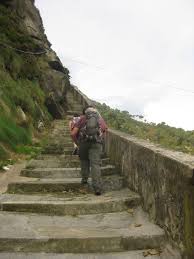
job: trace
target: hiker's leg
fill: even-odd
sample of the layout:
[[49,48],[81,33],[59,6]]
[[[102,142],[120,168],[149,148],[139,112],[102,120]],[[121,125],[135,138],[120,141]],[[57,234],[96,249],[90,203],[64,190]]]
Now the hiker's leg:
[[102,188],[101,170],[101,161],[102,145],[98,143],[93,143],[95,144],[91,144],[89,151],[89,157],[91,169],[92,184],[95,192],[100,192],[101,194]]
[[90,169],[90,164],[89,160],[80,160],[81,164],[81,176],[82,178],[81,183],[87,183],[89,177]]
[[72,155],[78,155],[79,154],[79,150],[78,146],[74,143],[73,142],[74,148],[74,149],[72,153]]
[[81,166],[81,173],[82,181],[80,182],[85,183],[86,183],[88,179],[90,171],[90,164],[88,154],[88,144],[86,143],[81,143],[79,147],[79,154]]

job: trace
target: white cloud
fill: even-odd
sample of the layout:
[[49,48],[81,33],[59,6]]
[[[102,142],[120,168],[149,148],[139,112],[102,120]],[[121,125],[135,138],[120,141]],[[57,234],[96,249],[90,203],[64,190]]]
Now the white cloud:
[[134,1],[130,0],[58,0],[52,1],[36,0],[36,5],[40,8],[47,34],[55,49],[62,59],[64,64],[70,69],[73,83],[79,86],[82,91],[92,98],[103,101],[115,107],[128,110],[132,113],[146,114],[149,119],[155,121],[165,121],[169,124],[188,129],[194,128],[192,121],[192,114],[194,99],[194,94],[189,94],[173,87],[193,90],[194,76],[194,4],[192,0],[138,0]]
[[[183,126],[182,122],[184,117],[184,128],[190,130],[194,129],[194,123],[193,116],[192,114],[194,110],[194,105],[193,98],[192,96],[180,95],[175,97],[177,98],[174,98],[174,94],[171,92],[164,100],[162,99],[158,102],[150,102],[146,107],[144,111],[146,119],[149,121],[153,121],[157,123],[164,122],[164,121],[172,126],[179,127],[183,127]],[[181,120],[179,119],[182,118]]]

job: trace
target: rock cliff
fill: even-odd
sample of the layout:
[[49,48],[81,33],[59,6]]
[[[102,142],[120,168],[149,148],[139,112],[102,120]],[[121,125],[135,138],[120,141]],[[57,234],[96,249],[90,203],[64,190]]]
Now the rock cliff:
[[[33,0],[3,0],[0,4],[0,21],[3,29],[0,33],[0,44],[1,70],[10,74],[12,79],[16,81],[22,78],[37,82],[39,87],[43,90],[45,97],[44,103],[46,106],[50,114],[55,118],[61,118],[66,108],[66,91],[69,85],[69,73],[67,69],[63,67],[63,66],[56,54],[51,48],[51,46],[44,32],[43,23],[38,10],[35,6]],[[41,55],[24,53],[18,50],[35,53],[42,53]],[[31,71],[24,71],[27,69],[26,65],[31,65]],[[44,113],[39,111],[39,116],[41,117]],[[24,110],[26,108],[20,107]]]
[[6,158],[9,149],[16,150],[18,145],[25,145],[30,143],[32,132],[41,125],[45,125],[53,118],[59,119],[63,117],[67,107],[67,91],[70,86],[69,75],[68,69],[64,67],[56,54],[52,49],[50,43],[45,35],[42,20],[33,0],[1,0],[0,3],[0,161]]

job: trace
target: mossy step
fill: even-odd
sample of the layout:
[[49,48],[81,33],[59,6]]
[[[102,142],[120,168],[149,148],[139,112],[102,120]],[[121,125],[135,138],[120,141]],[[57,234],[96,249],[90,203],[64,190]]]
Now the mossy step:
[[137,222],[135,217],[131,216],[126,212],[91,215],[85,215],[77,217],[64,216],[62,217],[55,217],[35,215],[25,215],[0,212],[0,219],[1,223],[0,232],[0,251],[41,252],[68,253],[89,253],[116,252],[160,247],[164,242],[164,231],[157,226],[141,218],[140,227],[136,227]]
[[[22,182],[15,182],[9,183],[8,188],[8,192],[11,193],[33,193],[60,192],[74,190],[74,191],[78,190],[82,187],[81,182],[81,178],[77,178],[55,179],[46,179],[32,178],[27,178],[26,182],[20,181]],[[110,176],[103,176],[102,183],[102,187],[104,191],[119,190],[123,187],[123,177],[121,177],[117,175],[114,175]],[[87,188],[91,189],[91,184],[89,180],[89,187]]]
[[[76,167],[76,168],[80,167],[80,161],[78,157],[79,156],[71,156],[67,158],[68,157],[63,156],[59,158],[58,156],[51,156],[51,157],[46,159],[46,158],[41,160],[35,159],[29,161],[26,166],[26,169],[45,168],[62,168],[66,167],[67,168]],[[104,158],[106,159],[102,159],[102,166],[106,166],[106,165],[110,164],[110,159],[108,158]]]
[[81,215],[88,214],[105,213],[126,211],[129,208],[137,207],[140,203],[140,196],[133,192],[128,189],[123,189],[119,191],[114,191],[108,192],[100,196],[96,196],[92,193],[82,192],[83,188],[78,192],[64,192],[52,194],[38,194],[34,195],[14,194],[4,194],[0,196],[0,202],[1,210],[6,211],[28,212],[48,214],[49,215]]
[[[21,172],[21,176],[31,177],[40,178],[53,178],[51,179],[59,178],[63,178],[61,179],[68,178],[80,177],[81,175],[81,169],[79,168],[38,168],[36,169],[23,169]],[[113,175],[117,174],[117,171],[115,167],[116,166],[108,165],[106,166],[101,167],[101,172],[102,176]]]

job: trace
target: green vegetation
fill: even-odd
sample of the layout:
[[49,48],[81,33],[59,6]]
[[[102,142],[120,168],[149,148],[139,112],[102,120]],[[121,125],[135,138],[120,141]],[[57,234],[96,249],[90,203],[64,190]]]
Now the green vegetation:
[[[40,134],[37,134],[37,129],[41,121],[46,126],[50,124],[52,117],[47,108],[47,105],[52,113],[52,100],[63,107],[64,99],[59,97],[59,90],[63,91],[61,83],[56,74],[50,70],[60,71],[64,73],[64,80],[65,86],[69,86],[69,71],[59,63],[52,61],[49,53],[41,55],[32,55],[32,53],[44,52],[45,48],[49,43],[43,33],[43,28],[40,28],[40,35],[37,36],[30,32],[28,26],[25,22],[26,10],[27,6],[22,1],[18,1],[17,5],[10,0],[5,0],[0,3],[0,82],[0,168],[10,161],[10,157],[19,157],[15,153],[20,154],[24,154],[28,157],[33,156],[40,152],[42,144],[34,147],[34,143],[32,143],[32,135],[36,142]],[[52,88],[56,82],[56,97]]]
[[180,128],[171,127],[165,124],[164,122],[159,124],[151,123],[146,123],[135,120],[132,115],[131,115],[126,111],[121,111],[117,109],[112,109],[105,104],[99,104],[98,102],[97,107],[98,109],[106,121],[109,127],[118,130],[128,133],[142,139],[148,140],[155,143],[159,144],[164,147],[178,151],[180,151],[194,155],[194,131],[186,131]]
[[[39,86],[38,82],[36,81],[31,81],[27,79],[22,79],[14,80],[8,73],[4,71],[0,71],[0,79],[1,83],[0,88],[0,92],[2,93],[1,98],[1,102],[4,101],[2,102],[10,109],[12,114],[16,112],[18,106],[21,107],[24,112],[30,115],[32,119],[40,119],[41,115],[42,111],[43,112],[48,114],[45,106],[44,105],[45,99],[45,95],[44,93]],[[2,103],[0,105],[0,109],[3,110],[3,106]]]
[[1,115],[0,126],[0,142],[3,143],[14,150],[16,150],[17,146],[18,145],[22,143],[22,144],[26,144],[26,145],[31,143],[31,135],[29,129],[26,129],[19,126],[14,122],[14,120],[4,115]]
[[3,147],[4,146],[0,145],[0,156],[2,159],[6,159],[7,157],[7,153]]
[[[31,145],[32,141],[31,138],[33,130],[36,128],[39,120],[49,121],[51,117],[47,110],[45,103],[46,96],[40,86],[42,66],[47,67],[47,61],[44,56],[36,56],[23,54],[18,52],[12,48],[35,52],[42,50],[28,33],[24,26],[22,17],[14,10],[3,4],[3,1],[0,5],[0,21],[1,27],[0,34],[0,168],[4,165],[9,157],[10,151],[13,151],[20,154],[28,154],[32,155],[38,152],[39,148],[35,148]],[[18,110],[23,111],[26,120],[22,120],[21,115]],[[11,47],[11,48],[3,46],[2,43]]]
[[26,50],[34,51],[39,50],[40,52],[40,47],[34,42],[29,34],[28,34],[23,25],[23,20],[21,16],[17,13],[17,10],[14,10],[5,6],[1,3],[0,6],[0,19],[1,29],[0,40],[5,42],[7,43],[11,43],[11,46],[19,49]]

